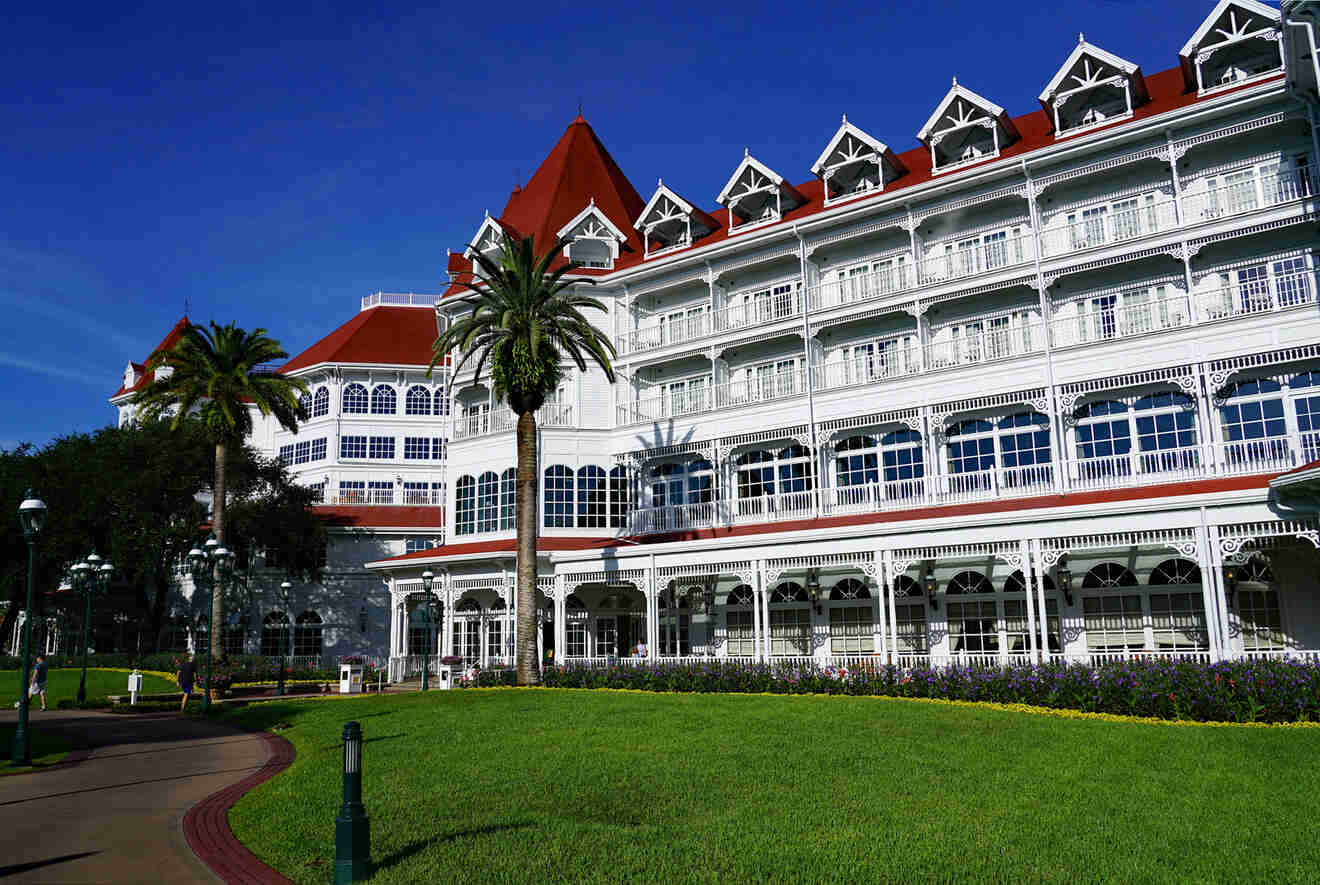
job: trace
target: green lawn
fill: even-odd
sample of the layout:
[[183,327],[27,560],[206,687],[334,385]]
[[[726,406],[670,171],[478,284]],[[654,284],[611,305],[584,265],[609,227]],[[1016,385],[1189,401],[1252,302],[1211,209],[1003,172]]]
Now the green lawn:
[[229,816],[235,833],[260,857],[299,882],[325,882],[334,856],[333,821],[341,797],[341,728],[355,717],[365,729],[364,772],[377,882],[788,881],[920,881],[934,879],[1085,881],[1313,881],[1320,850],[1310,825],[1319,788],[1320,730],[1185,727],[1097,722],[870,698],[673,695],[535,690],[414,694],[360,699],[259,704],[231,713],[249,725],[280,728],[299,753],[291,769],[242,799]]
[[65,736],[45,733],[33,723],[30,727],[30,752],[33,765],[29,767],[15,767],[11,761],[11,750],[15,726],[9,725],[0,726],[0,775],[13,774],[56,763],[63,759],[72,749],[72,741]]
[[[102,700],[109,694],[127,694],[128,672],[124,671],[88,669],[86,695],[89,701]],[[76,698],[81,670],[76,668],[49,669],[47,696],[48,708],[54,708],[62,699],[71,701]],[[18,670],[0,670],[0,709],[12,708],[20,696],[19,687],[20,675]],[[143,691],[147,693],[158,692],[178,692],[178,686],[172,681],[159,676],[143,673]],[[33,698],[33,709],[40,711],[40,698]]]

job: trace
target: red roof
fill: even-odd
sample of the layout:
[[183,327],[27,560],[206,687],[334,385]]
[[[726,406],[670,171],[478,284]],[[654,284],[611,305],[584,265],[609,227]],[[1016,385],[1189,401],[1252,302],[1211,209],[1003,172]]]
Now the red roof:
[[[644,263],[642,243],[633,225],[644,205],[588,124],[579,116],[573,122],[524,190],[514,192],[498,222],[513,234],[533,234],[538,244],[551,241],[558,230],[586,206],[591,196],[616,226],[628,235],[628,245],[614,265],[615,271]],[[1187,89],[1182,69],[1177,67],[1143,77],[1151,100],[1135,110],[1132,117],[1095,130],[1119,127],[1195,103],[1200,97]],[[1042,109],[1011,119],[1021,138],[1001,150],[999,156],[960,170],[975,168],[1007,158],[1018,157],[1056,144],[1052,121]],[[918,146],[897,155],[908,171],[880,191],[857,196],[857,200],[870,199],[926,183],[933,178],[929,148]],[[823,183],[814,177],[795,187],[807,202],[786,214],[779,224],[790,223],[825,211]],[[717,229],[680,252],[729,239],[729,210],[720,207],[706,216]],[[470,270],[470,263],[451,260],[450,269],[455,272]],[[598,276],[609,271],[583,268],[578,273]],[[443,295],[452,295],[463,291],[461,286],[451,285]],[[838,201],[827,208],[833,209],[847,201]],[[1249,84],[1238,89],[1251,88],[1258,84]],[[1215,93],[1217,97],[1234,90]]]
[[[185,315],[176,323],[162,341],[156,346],[148,357],[147,361],[157,353],[171,349],[177,344],[183,333],[191,324]],[[151,382],[155,376],[154,372],[145,372],[145,363],[132,362],[131,366],[143,374],[133,386],[125,387],[122,382],[117,390],[111,395],[112,400],[125,394],[136,391]]]
[[388,527],[411,528],[433,528],[443,534],[445,526],[444,509],[439,507],[374,505],[370,506],[338,505],[316,505],[313,510],[331,527]]
[[412,307],[377,306],[360,312],[350,320],[284,365],[279,371],[288,372],[323,363],[369,363],[425,366],[429,364],[436,335],[435,317],[431,311]]
[[1309,463],[1282,473],[1278,475],[1275,479],[1284,479],[1315,470],[1320,467],[1320,460],[1316,460]]

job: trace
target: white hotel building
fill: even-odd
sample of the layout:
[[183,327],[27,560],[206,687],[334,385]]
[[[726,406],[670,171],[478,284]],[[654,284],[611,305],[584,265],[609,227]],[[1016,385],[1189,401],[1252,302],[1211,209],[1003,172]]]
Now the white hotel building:
[[[1320,422],[1317,199],[1317,4],[1222,0],[1190,34],[1171,69],[1148,75],[1110,46],[1057,47],[1062,66],[1041,73],[1040,109],[1015,116],[956,79],[908,148],[893,148],[874,115],[844,119],[798,185],[746,152],[708,212],[670,181],[643,199],[580,116],[502,212],[479,223],[470,248],[491,249],[505,236],[560,237],[609,309],[597,321],[618,347],[619,383],[574,370],[541,415],[540,578],[536,589],[514,587],[513,414],[466,368],[446,398],[444,379],[424,377],[437,324],[454,317],[471,259],[453,253],[443,296],[370,295],[354,318],[282,368],[310,382],[312,419],[294,436],[265,424],[254,441],[322,490],[334,531],[325,583],[296,590],[327,631],[323,650],[390,655],[395,678],[416,670],[424,640],[420,572],[433,570],[441,618],[430,646],[487,665],[508,660],[515,593],[536,593],[542,646],[560,661],[624,656],[641,640],[660,658],[1002,662],[1151,656],[1315,655],[1320,646],[1320,528],[1316,523]],[[245,624],[249,651],[279,602],[258,592]],[[116,405],[143,380],[131,365]]]

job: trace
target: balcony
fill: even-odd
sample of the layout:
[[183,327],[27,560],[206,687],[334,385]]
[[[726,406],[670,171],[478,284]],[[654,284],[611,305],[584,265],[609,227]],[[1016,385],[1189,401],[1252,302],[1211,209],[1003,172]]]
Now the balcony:
[[[506,408],[501,408],[491,412],[486,411],[456,417],[454,427],[454,440],[462,440],[503,433],[512,432],[517,426],[518,416]],[[536,413],[536,420],[538,427],[574,427],[573,412],[573,405],[566,403],[546,403]]]
[[1314,192],[1308,170],[1303,168],[1272,173],[1259,173],[1253,169],[1227,174],[1211,180],[1217,183],[1201,192],[1183,196],[1183,215],[1186,225],[1208,222],[1313,196]]
[[768,290],[750,295],[736,295],[730,300],[736,302],[715,312],[714,317],[714,330],[718,332],[733,331],[792,318],[801,315],[801,295],[796,281],[778,285]]
[[900,264],[888,267],[880,271],[857,275],[812,286],[808,290],[808,309],[814,312],[849,304],[866,302],[908,290],[912,287],[915,275],[909,272],[909,266]]
[[814,390],[832,390],[889,380],[919,373],[922,368],[920,346],[902,346],[899,338],[882,342],[878,342],[878,352],[861,357],[812,367],[812,381]]
[[1043,258],[1049,258],[1131,240],[1157,233],[1175,229],[1177,225],[1177,209],[1175,201],[1170,200],[1146,205],[1137,205],[1135,200],[1121,208],[1099,207],[1069,214],[1078,219],[1059,227],[1047,228],[1041,232],[1041,249]]
[[[1217,320],[1254,315],[1316,303],[1315,273],[1307,270],[1279,273],[1272,267],[1268,272],[1263,264],[1255,268],[1237,271],[1238,282],[1227,284],[1216,289],[1198,293],[1198,301],[1202,306],[1205,320]],[[1276,267],[1279,262],[1268,262]]]
[[659,323],[625,333],[620,340],[622,354],[631,354],[689,342],[708,336],[712,333],[712,317],[710,312],[693,313],[677,319],[664,319]]
[[1044,323],[1037,321],[1013,325],[1005,324],[1001,326],[981,329],[971,334],[965,334],[943,341],[937,341],[926,344],[924,348],[924,364],[926,371],[935,371],[962,366],[985,363],[1044,351]]
[[1091,299],[1092,303],[1101,300],[1101,306],[1093,306],[1073,316],[1052,318],[1050,322],[1050,335],[1052,346],[1059,348],[1104,342],[1186,326],[1192,322],[1189,297],[1181,294],[1173,297],[1127,302],[1119,306],[1116,299],[1108,296],[1109,306],[1104,306],[1106,298]]
[[708,412],[714,409],[735,408],[805,395],[807,391],[806,370],[796,369],[791,371],[769,373],[710,386],[704,383],[695,386],[689,380],[681,390],[671,386],[662,390],[645,391],[632,403],[621,404],[618,409],[619,423],[625,425],[652,422]]
[[1018,234],[1014,235],[1002,232],[981,236],[963,236],[934,244],[935,250],[943,250],[941,254],[921,259],[921,284],[937,284],[1028,263],[1034,260],[1035,250],[1032,234]]

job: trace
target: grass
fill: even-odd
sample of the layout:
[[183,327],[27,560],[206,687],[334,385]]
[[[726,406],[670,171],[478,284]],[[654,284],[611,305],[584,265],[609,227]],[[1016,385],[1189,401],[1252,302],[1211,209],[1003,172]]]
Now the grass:
[[278,729],[298,750],[292,768],[243,798],[229,815],[234,832],[262,859],[298,882],[326,882],[334,855],[333,821],[341,798],[341,732],[344,721],[358,719],[365,730],[365,801],[372,825],[373,882],[653,882],[1015,880],[1040,881],[1312,881],[1320,850],[1308,824],[1320,786],[1320,729],[1208,728],[1072,720],[987,709],[854,697],[679,695],[540,690],[445,691],[352,700],[260,703],[229,714],[246,725]]
[[3,724],[0,728],[0,775],[16,774],[55,764],[63,759],[73,748],[73,742],[66,736],[46,733],[39,729],[29,726],[31,766],[15,766],[10,759],[15,726]]
[[[86,695],[89,702],[104,702],[108,695],[127,694],[128,671],[88,669]],[[53,668],[48,671],[47,706],[53,710],[63,699],[71,702],[76,698],[81,672],[79,668]],[[0,709],[11,709],[20,697],[19,688],[20,675],[18,670],[1,670],[0,675]],[[147,693],[160,692],[178,692],[178,687],[174,682],[152,674],[143,674],[143,691]],[[33,698],[33,710],[40,711],[40,698]]]

